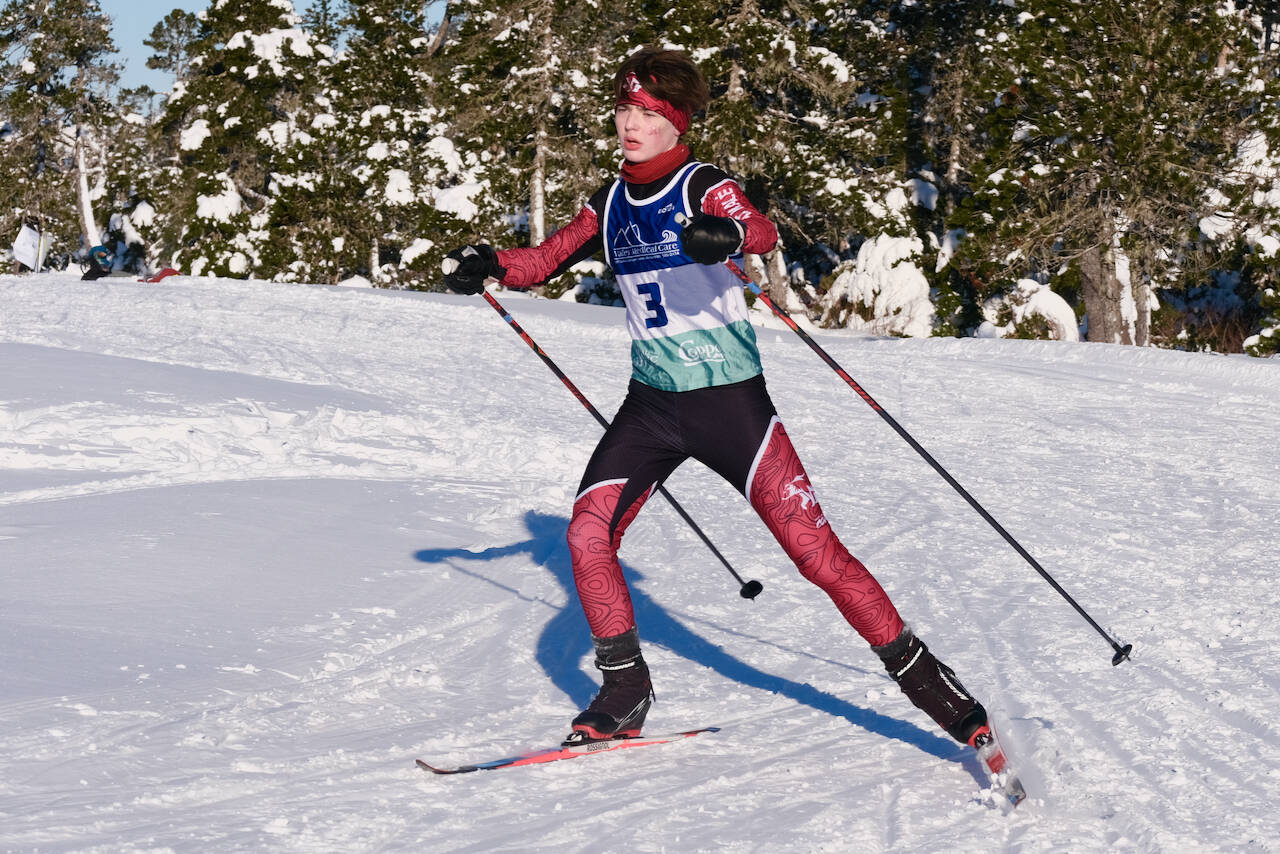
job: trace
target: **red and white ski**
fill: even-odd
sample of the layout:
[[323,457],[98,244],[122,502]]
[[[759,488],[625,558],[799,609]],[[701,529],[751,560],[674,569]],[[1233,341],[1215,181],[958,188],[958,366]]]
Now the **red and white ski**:
[[436,767],[421,759],[415,761],[420,768],[436,774],[453,774],[545,763],[630,748],[674,742],[701,734],[720,731],[718,727],[707,727],[688,731],[650,736],[644,735],[635,737],[583,742],[578,744],[559,746],[530,751],[505,758],[447,768]]

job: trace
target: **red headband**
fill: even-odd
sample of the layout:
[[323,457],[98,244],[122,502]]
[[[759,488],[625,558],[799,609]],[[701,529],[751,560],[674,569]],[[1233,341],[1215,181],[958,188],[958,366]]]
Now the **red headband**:
[[688,129],[690,125],[692,114],[678,108],[669,102],[654,96],[645,90],[634,72],[628,72],[625,79],[623,95],[618,104],[635,104],[658,113],[669,120],[675,127],[679,134],[684,134]]

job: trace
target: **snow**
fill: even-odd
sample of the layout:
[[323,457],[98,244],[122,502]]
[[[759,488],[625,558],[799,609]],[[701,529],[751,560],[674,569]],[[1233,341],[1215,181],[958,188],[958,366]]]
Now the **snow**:
[[[569,506],[598,429],[588,413],[480,298],[172,276],[157,284],[46,273],[0,280],[0,803],[5,851],[583,851],[652,852],[977,851],[1274,852],[1280,850],[1280,726],[1276,721],[1280,591],[1274,580],[1280,361],[1064,342],[876,337],[814,332],[824,347],[1026,546],[1109,632],[1135,645],[1134,661],[1112,668],[1107,644],[794,334],[763,321],[757,329],[771,391],[834,526],[884,583],[910,622],[994,712],[1033,798],[1010,815],[993,808],[976,764],[907,703],[826,598],[800,578],[733,488],[694,464],[679,469],[667,486],[742,574],[766,586],[750,603],[692,532],[658,499],[631,525],[622,549],[658,698],[648,725],[653,732],[715,724],[721,732],[677,744],[500,772],[433,778],[412,765],[419,755],[447,765],[554,742],[596,684],[564,542]],[[497,293],[504,306],[606,415],[617,410],[630,370],[622,310]]]
[[264,33],[239,32],[229,38],[226,45],[226,50],[235,50],[247,47],[258,57],[266,62],[277,77],[285,74],[286,45],[294,57],[306,58],[314,56],[312,38],[304,29],[293,29],[277,29]]
[[384,196],[388,204],[408,204],[413,202],[415,198],[412,186],[412,181],[408,172],[401,169],[389,169],[387,175],[387,181]]
[[223,181],[223,192],[217,195],[197,195],[197,217],[223,222],[228,222],[243,210],[243,201],[228,173],[221,173],[216,177]]
[[143,228],[148,228],[154,225],[156,216],[155,208],[146,200],[141,200],[135,206],[129,215],[129,218],[135,226]]
[[434,205],[437,210],[446,213],[452,213],[460,219],[466,221],[472,221],[478,213],[478,205],[472,198],[485,189],[485,184],[481,182],[465,182],[455,186],[438,190],[435,195]]
[[429,251],[435,246],[434,242],[425,238],[416,238],[412,243],[401,252],[401,264],[407,266],[420,256]]
[[211,134],[208,121],[204,119],[198,119],[179,135],[179,146],[181,150],[197,150]]
[[[853,265],[839,274],[830,286],[826,300],[829,306],[838,306],[842,299],[871,307],[872,320],[868,321],[856,315],[848,318],[848,327],[875,333],[927,337],[931,332],[934,313],[928,282],[915,262],[922,250],[920,238],[895,237],[881,234],[864,242]],[[906,206],[905,194],[896,188],[888,194],[895,204]]]
[[853,78],[853,74],[847,63],[838,55],[823,48],[810,46],[808,50],[809,54],[818,58],[818,65],[827,69],[836,82],[842,84],[848,83]]
[[[1020,279],[1011,294],[986,301],[983,306],[985,320],[976,332],[983,338],[1013,336],[1016,325],[1036,317],[1045,320],[1054,341],[1080,341],[1079,322],[1070,304],[1048,286],[1031,279]],[[998,326],[1000,310],[1006,306],[1010,309],[1011,319],[1005,326]]]

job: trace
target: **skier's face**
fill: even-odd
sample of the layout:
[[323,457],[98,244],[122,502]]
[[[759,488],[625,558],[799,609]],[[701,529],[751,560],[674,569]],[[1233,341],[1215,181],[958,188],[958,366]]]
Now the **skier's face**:
[[615,110],[615,122],[619,141],[625,160],[634,163],[643,163],[675,147],[679,139],[679,134],[672,122],[663,116],[638,104],[618,104]]

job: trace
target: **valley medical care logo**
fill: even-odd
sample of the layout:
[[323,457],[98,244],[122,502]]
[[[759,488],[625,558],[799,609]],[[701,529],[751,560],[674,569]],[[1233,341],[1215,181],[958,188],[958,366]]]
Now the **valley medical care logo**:
[[678,236],[673,230],[665,229],[656,243],[646,243],[641,239],[638,226],[633,223],[618,231],[612,242],[612,255],[617,262],[643,262],[678,255],[680,251]]

